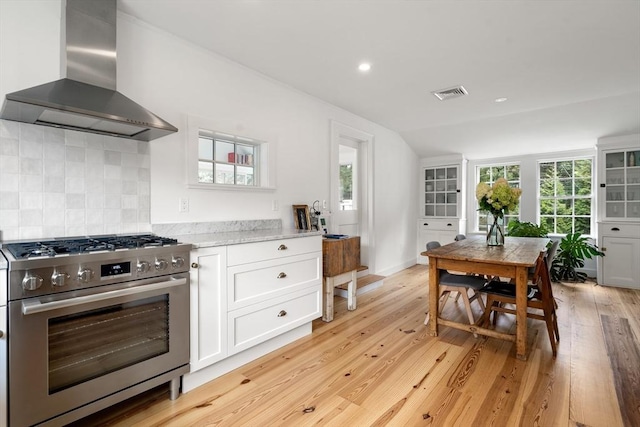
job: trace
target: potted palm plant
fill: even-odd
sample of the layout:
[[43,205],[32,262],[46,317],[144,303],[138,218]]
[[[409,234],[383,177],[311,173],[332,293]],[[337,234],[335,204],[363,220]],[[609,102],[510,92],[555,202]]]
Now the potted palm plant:
[[551,277],[553,281],[558,281],[564,280],[566,281],[583,282],[587,279],[587,274],[576,269],[584,267],[584,260],[593,258],[595,256],[602,256],[606,255],[595,246],[589,242],[587,237],[578,232],[569,234],[562,238],[559,245],[559,250],[552,263],[551,272]]

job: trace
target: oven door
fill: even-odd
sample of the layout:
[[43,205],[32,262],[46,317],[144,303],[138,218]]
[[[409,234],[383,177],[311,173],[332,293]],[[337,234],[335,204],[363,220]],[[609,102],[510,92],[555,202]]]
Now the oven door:
[[185,365],[189,362],[189,293],[188,272],[177,275],[105,286],[84,291],[69,292],[48,296],[9,302],[9,396],[9,417],[11,426],[33,425]]

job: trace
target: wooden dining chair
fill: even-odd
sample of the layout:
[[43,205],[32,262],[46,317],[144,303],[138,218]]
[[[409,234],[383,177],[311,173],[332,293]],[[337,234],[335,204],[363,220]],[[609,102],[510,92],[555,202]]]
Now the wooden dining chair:
[[[445,270],[440,270],[439,274],[440,278],[439,283],[440,298],[439,313],[441,313],[452,292],[457,292],[455,299],[457,301],[459,297],[462,297],[470,324],[475,324],[475,319],[471,307],[471,303],[475,300],[484,312],[485,307],[479,290],[483,288],[487,281],[483,277],[451,273]],[[435,241],[431,241],[426,244],[427,251],[435,249],[441,246],[439,242]],[[429,320],[429,312],[425,319],[424,324],[427,325]],[[467,292],[472,289],[472,295],[471,298]]]
[[[545,321],[554,358],[557,353],[557,343],[560,339],[557,321],[556,307],[553,295],[546,257],[542,253],[537,262],[532,284],[528,286],[527,301],[527,317]],[[516,309],[505,307],[506,304],[516,305],[515,292],[515,285],[511,283],[497,280],[492,280],[480,291],[487,294],[486,308],[480,323],[485,325],[489,323],[491,313],[494,312],[493,325],[496,324],[498,313],[516,314]],[[533,312],[528,309],[538,310]]]

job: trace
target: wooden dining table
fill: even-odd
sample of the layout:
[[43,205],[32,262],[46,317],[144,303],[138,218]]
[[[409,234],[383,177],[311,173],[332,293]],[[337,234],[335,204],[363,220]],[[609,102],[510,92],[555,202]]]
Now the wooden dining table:
[[[503,246],[487,246],[485,236],[470,236],[465,239],[442,246],[432,250],[426,251],[420,254],[429,258],[429,312],[431,313],[429,321],[429,331],[431,336],[437,336],[439,324],[479,334],[516,342],[516,354],[519,359],[526,360],[527,324],[527,289],[529,268],[534,267],[539,257],[546,249],[549,239],[545,238],[515,237],[507,237]],[[448,270],[454,272],[462,272],[475,273],[492,277],[496,276],[514,279],[516,290],[516,335],[505,333],[483,327],[478,324],[469,324],[452,321],[435,314],[439,313],[439,270]]]

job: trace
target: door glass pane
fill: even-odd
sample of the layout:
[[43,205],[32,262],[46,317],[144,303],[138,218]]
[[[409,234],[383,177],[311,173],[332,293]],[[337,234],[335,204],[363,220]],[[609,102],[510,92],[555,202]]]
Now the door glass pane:
[[357,149],[343,145],[339,145],[339,200],[340,210],[356,210],[357,190]]

